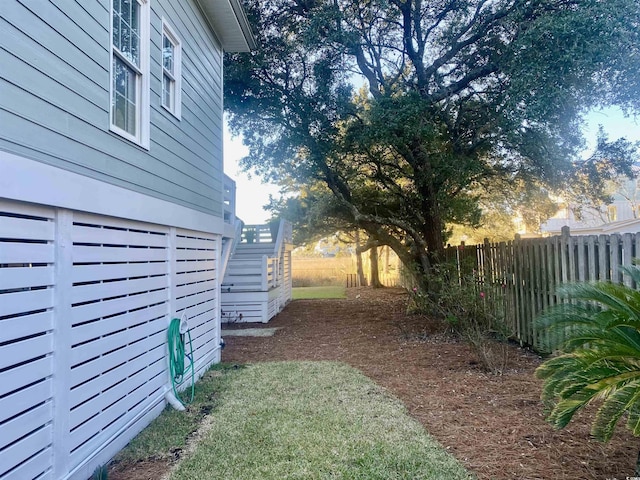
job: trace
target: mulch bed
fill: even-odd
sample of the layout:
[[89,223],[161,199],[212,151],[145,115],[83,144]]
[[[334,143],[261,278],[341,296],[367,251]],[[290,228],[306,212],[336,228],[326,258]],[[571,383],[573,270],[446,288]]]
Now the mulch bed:
[[[273,337],[226,336],[222,361],[242,363],[289,360],[319,360],[341,361],[356,367],[405,403],[410,414],[424,425],[426,430],[480,479],[571,479],[622,480],[633,474],[640,441],[620,426],[612,441],[606,445],[589,438],[590,418],[589,413],[580,414],[563,431],[555,431],[544,420],[544,409],[540,399],[541,382],[534,377],[534,370],[542,360],[535,354],[515,346],[509,347],[508,368],[500,376],[484,373],[471,349],[447,333],[445,326],[423,316],[406,314],[407,296],[403,289],[347,289],[347,300],[294,300],[268,324],[237,324],[224,327],[237,329],[280,327]],[[130,465],[114,464],[109,473],[110,480],[131,480],[158,479],[176,460],[157,459]]]
[[[498,376],[483,372],[472,350],[465,344],[446,334],[446,327],[423,316],[406,314],[407,296],[402,289],[347,289],[347,300],[294,300],[265,327],[281,327],[273,337],[225,337],[226,345],[222,361],[244,363],[285,360],[328,360],[345,362],[360,370],[402,400],[410,413],[449,451],[481,479],[623,479],[633,474],[640,441],[620,426],[611,443],[603,444],[590,438],[589,433],[591,418],[587,412],[577,417],[563,431],[555,431],[544,421],[544,409],[540,399],[541,382],[534,377],[534,370],[542,360],[533,353],[515,346],[510,347],[508,369]],[[229,328],[247,328],[244,324]]]

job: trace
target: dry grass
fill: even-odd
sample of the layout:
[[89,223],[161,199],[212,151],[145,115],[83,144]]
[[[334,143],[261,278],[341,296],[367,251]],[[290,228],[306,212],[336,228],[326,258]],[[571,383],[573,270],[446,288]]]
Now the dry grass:
[[[292,264],[292,275],[293,287],[340,286],[345,286],[348,275],[355,275],[357,271],[355,256],[347,257],[304,257],[294,256]],[[398,272],[397,261],[394,263],[385,271],[380,271],[380,278],[383,284],[387,286],[397,286],[399,277]],[[369,265],[368,258],[363,255],[363,268],[365,272],[369,273]],[[383,264],[381,260],[380,266],[383,268]],[[367,281],[370,281],[366,273]]]
[[346,281],[347,274],[352,274],[356,273],[356,263],[354,257],[331,257],[327,258],[301,257],[294,257],[292,264],[292,278],[294,287],[325,286],[344,286]]

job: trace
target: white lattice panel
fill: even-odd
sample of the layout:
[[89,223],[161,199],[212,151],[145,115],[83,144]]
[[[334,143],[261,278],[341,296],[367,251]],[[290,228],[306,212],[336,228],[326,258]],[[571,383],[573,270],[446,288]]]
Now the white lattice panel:
[[0,479],[51,478],[52,452],[53,390],[52,385],[53,365],[52,360],[53,338],[55,210],[0,201],[0,462]]
[[78,462],[107,436],[131,419],[140,405],[144,406],[145,400],[157,394],[166,380],[164,376],[164,346],[169,294],[169,270],[168,229],[122,220],[79,214],[75,214],[71,236],[73,243],[72,257],[73,265],[72,273],[73,283],[69,297],[71,304],[70,320],[71,325],[69,432],[69,451],[72,465]]
[[219,311],[217,270],[220,236],[171,228],[59,209],[50,209],[0,201],[0,480],[63,478],[70,472],[73,479],[80,478],[115,453],[114,444],[123,445],[162,410],[164,389],[168,381],[166,358],[166,329],[170,318],[184,312],[188,318],[199,375],[214,359],[219,343],[218,321]]
[[176,287],[175,292],[177,313],[181,315],[184,313],[188,319],[196,363],[208,355],[219,346],[217,318],[218,314],[218,285],[216,268],[218,256],[218,242],[216,236],[182,230],[178,230],[176,240]]

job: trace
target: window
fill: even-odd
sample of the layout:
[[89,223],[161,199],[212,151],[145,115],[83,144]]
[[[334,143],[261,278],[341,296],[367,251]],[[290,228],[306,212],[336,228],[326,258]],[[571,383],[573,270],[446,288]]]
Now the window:
[[607,207],[607,214],[608,220],[609,222],[613,222],[617,221],[617,207],[612,205],[611,205]]
[[162,83],[161,104],[174,115],[179,119],[181,112],[181,44],[178,38],[174,32],[163,18],[162,47]]
[[112,0],[111,91],[111,101],[110,116],[111,130],[147,148],[149,144],[149,82],[148,63],[149,27],[149,0]]

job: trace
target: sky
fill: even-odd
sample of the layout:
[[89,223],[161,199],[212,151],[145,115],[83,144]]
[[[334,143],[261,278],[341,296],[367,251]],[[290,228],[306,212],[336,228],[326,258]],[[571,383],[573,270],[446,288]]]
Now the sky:
[[240,218],[246,225],[265,224],[270,217],[270,213],[261,208],[269,202],[269,194],[278,196],[278,187],[272,184],[262,182],[260,178],[254,175],[249,176],[246,172],[242,171],[238,165],[238,161],[248,153],[247,149],[242,143],[241,137],[232,137],[225,125],[224,138],[224,172],[236,182],[236,217]]
[[[238,161],[247,154],[247,149],[243,146],[241,138],[231,136],[229,132],[225,127],[224,138],[224,157],[225,173],[236,181],[236,216],[243,220],[245,224],[265,224],[271,215],[262,208],[269,200],[269,194],[277,197],[279,189],[275,185],[262,182],[261,178],[254,176],[250,177],[238,167]],[[594,142],[599,124],[603,125],[611,141],[625,136],[628,140],[640,141],[640,118],[627,118],[617,109],[612,108],[591,112],[587,117],[587,122],[585,128],[585,136],[590,142]]]

